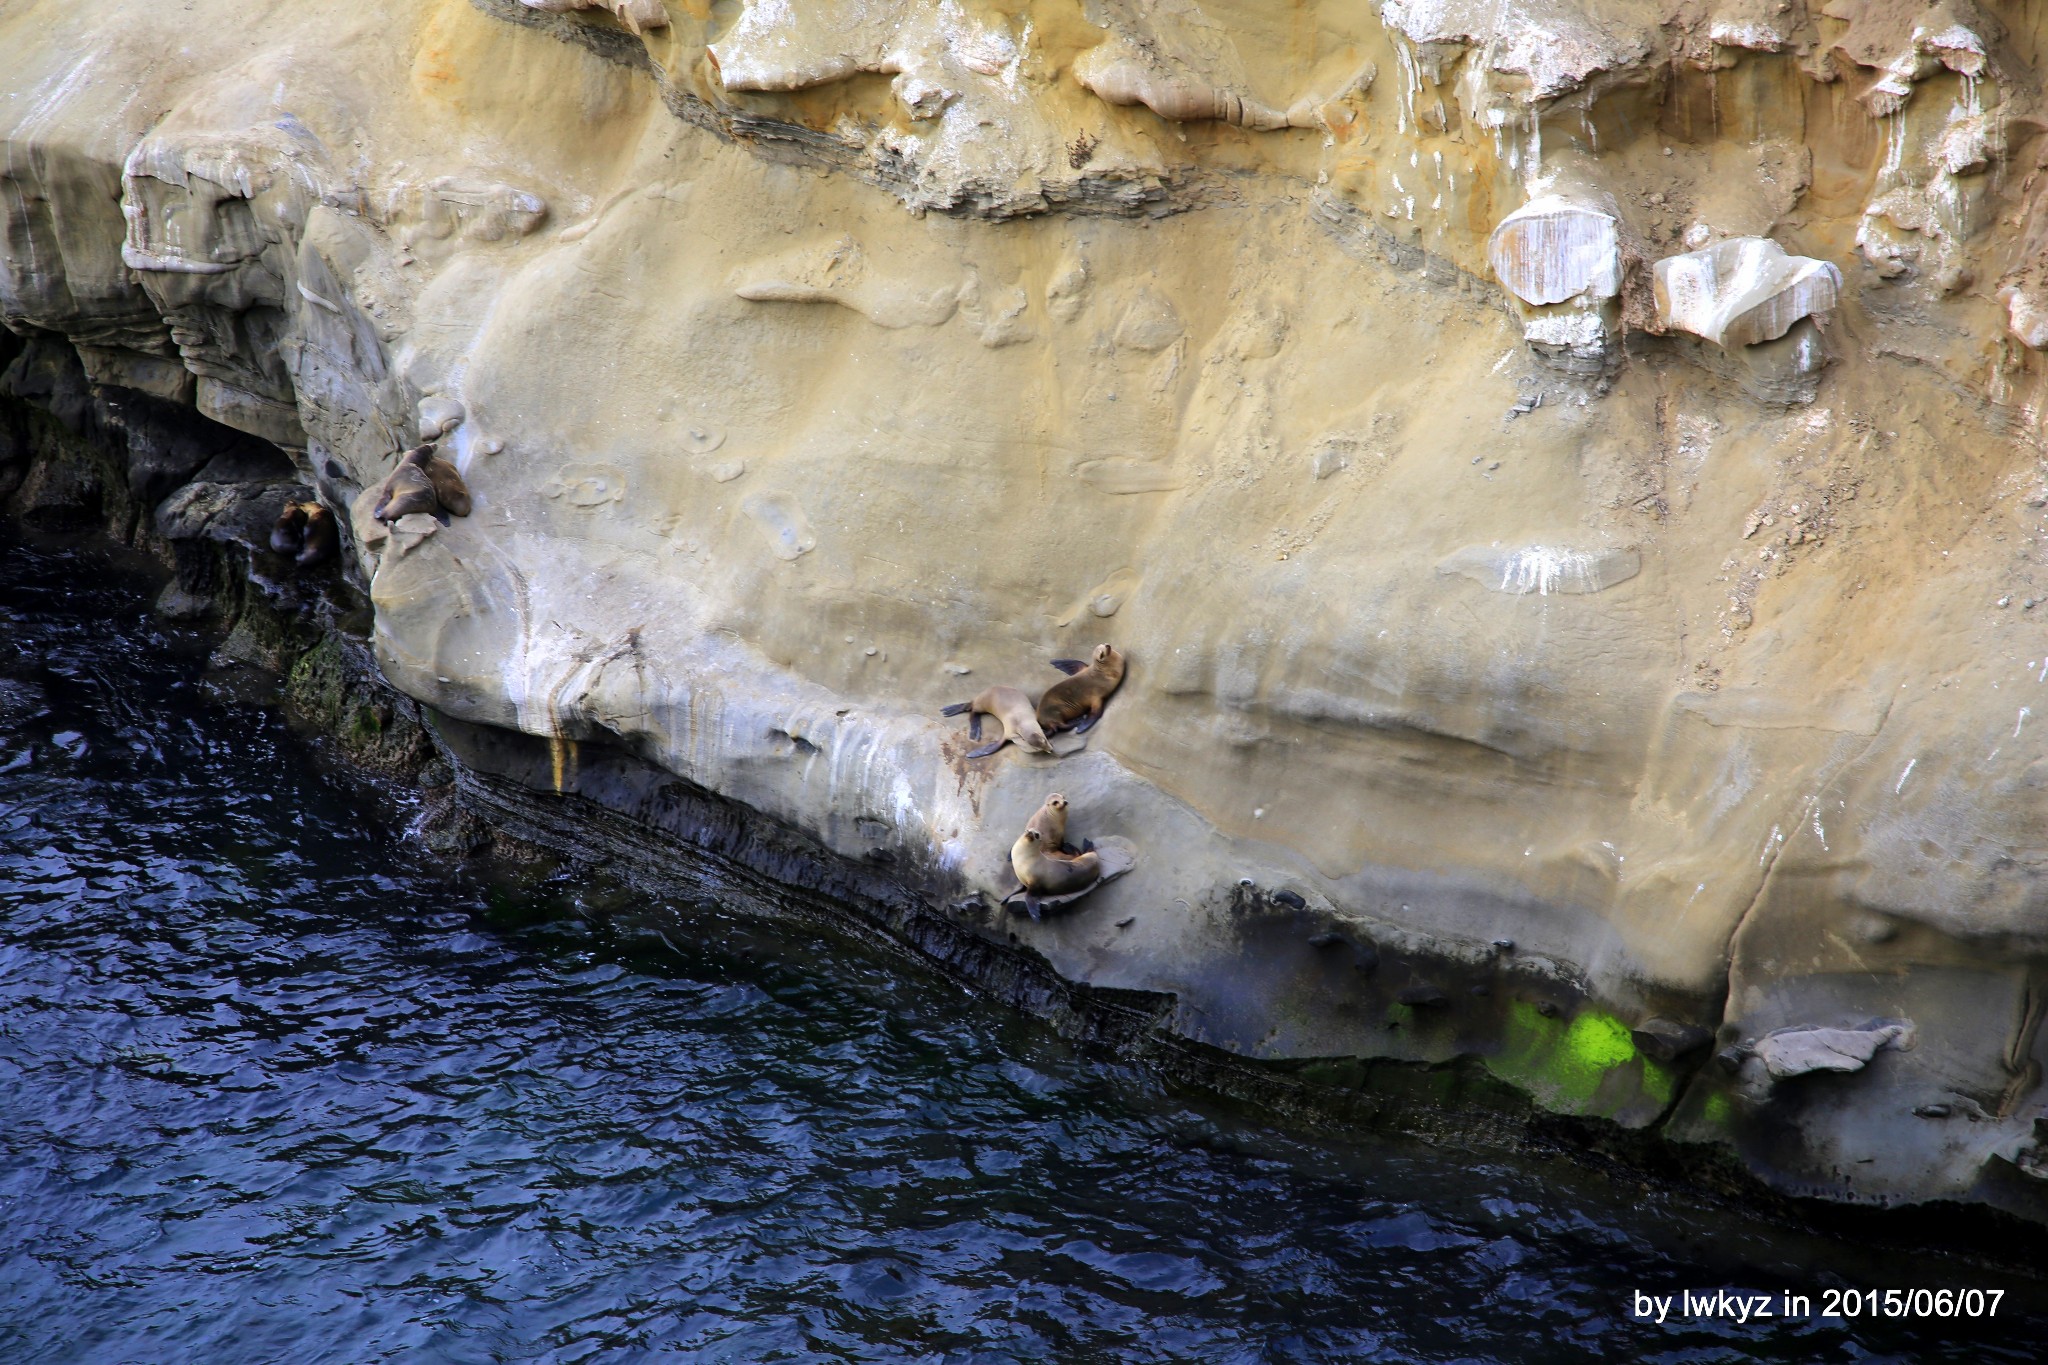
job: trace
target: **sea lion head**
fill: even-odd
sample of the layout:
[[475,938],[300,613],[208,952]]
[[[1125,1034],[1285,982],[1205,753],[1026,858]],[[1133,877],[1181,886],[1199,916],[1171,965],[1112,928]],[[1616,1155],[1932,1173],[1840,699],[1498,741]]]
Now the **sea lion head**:
[[1068,800],[1064,795],[1056,792],[1047,796],[1044,803],[1047,808],[1064,811],[1068,806]]
[[1041,831],[1035,828],[1027,828],[1022,835],[1023,839],[1035,845],[1042,841],[1043,836]]
[[1021,729],[1021,737],[1026,747],[1042,753],[1052,754],[1054,750],[1034,715],[1028,718],[1027,722]]
[[424,468],[434,455],[435,447],[430,444],[417,446],[406,451],[401,458],[401,462]]
[[1091,656],[1092,661],[1097,667],[1107,666],[1113,662],[1120,665],[1123,659],[1111,644],[1103,643],[1095,648]]

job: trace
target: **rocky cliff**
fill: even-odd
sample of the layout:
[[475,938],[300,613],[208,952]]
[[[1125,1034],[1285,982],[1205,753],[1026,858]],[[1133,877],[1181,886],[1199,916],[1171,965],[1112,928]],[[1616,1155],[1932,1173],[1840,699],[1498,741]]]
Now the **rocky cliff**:
[[[2048,476],[2038,431],[2048,344],[2048,190],[2040,79],[2048,6],[1947,0],[1297,0],[422,0],[416,4],[9,0],[0,10],[0,314],[28,343],[13,380],[70,351],[101,401],[181,406],[290,454],[304,486],[342,518],[386,677],[464,734],[536,737],[528,785],[575,793],[595,754],[629,757],[768,816],[894,878],[968,933],[1021,944],[1070,981],[1165,999],[1156,1028],[1245,1058],[1401,1062],[1485,1070],[1542,1106],[1721,1149],[1785,1192],[1881,1202],[1971,1199],[2044,1216],[2042,1013],[2048,874]],[[975,758],[942,707],[999,682],[1037,689],[1102,640],[1126,652],[1131,673],[1078,753]],[[1128,840],[1136,870],[1043,923],[1002,911],[1012,839],[1052,789],[1070,796],[1074,834]],[[475,497],[471,516],[388,529],[364,505],[405,445],[436,433]]]

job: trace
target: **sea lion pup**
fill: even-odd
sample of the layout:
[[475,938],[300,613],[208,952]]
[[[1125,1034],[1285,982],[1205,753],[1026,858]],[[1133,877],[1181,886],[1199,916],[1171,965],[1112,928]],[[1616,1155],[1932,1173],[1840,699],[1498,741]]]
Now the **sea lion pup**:
[[1047,690],[1039,702],[1036,714],[1040,728],[1049,736],[1070,729],[1077,734],[1085,733],[1100,719],[1107,699],[1119,686],[1125,674],[1125,658],[1112,646],[1106,643],[1096,646],[1089,662],[1069,659],[1054,660],[1051,665],[1070,675]]
[[1071,858],[1083,852],[1093,851],[1092,841],[1085,844],[1081,850],[1075,850],[1066,843],[1067,814],[1069,803],[1062,793],[1049,794],[1040,808],[1027,823],[1027,829],[1039,830],[1042,848],[1052,857]]
[[1021,747],[1045,753],[1053,752],[1036,718],[1035,710],[1028,696],[1017,688],[999,685],[988,688],[971,701],[947,706],[940,713],[945,716],[969,715],[970,739],[979,740],[981,736],[981,715],[994,716],[1003,726],[1003,737],[969,752],[966,757],[974,760],[993,754],[1006,743],[1013,742]]
[[1034,920],[1041,917],[1040,898],[1070,895],[1090,889],[1102,876],[1100,857],[1094,850],[1068,858],[1047,852],[1042,832],[1028,826],[1013,846],[1011,857],[1013,870],[1024,889],[1026,911]]
[[304,504],[305,523],[301,547],[296,557],[296,566],[301,569],[312,568],[331,560],[338,554],[340,542],[337,520],[323,504]]
[[286,503],[270,531],[269,544],[272,552],[285,556],[296,556],[301,550],[307,515],[307,505],[295,501]]

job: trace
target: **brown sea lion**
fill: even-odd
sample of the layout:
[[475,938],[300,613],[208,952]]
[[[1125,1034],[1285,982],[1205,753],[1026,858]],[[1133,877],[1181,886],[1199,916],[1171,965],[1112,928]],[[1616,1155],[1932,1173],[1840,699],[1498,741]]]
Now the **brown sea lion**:
[[1125,674],[1125,658],[1112,646],[1106,643],[1097,646],[1088,662],[1069,659],[1054,660],[1051,665],[1070,675],[1047,690],[1040,699],[1036,713],[1039,726],[1048,736],[1070,729],[1077,734],[1086,733],[1100,718],[1107,699],[1119,686]]
[[409,458],[413,452],[408,452],[408,457],[403,459],[382,482],[378,499],[371,515],[378,521],[391,522],[411,513],[438,514],[441,509],[433,484],[427,473]]
[[1041,834],[1043,847],[1047,849],[1059,849],[1064,847],[1069,803],[1063,794],[1056,792],[1048,795],[1037,812],[1027,822],[1026,829],[1035,829]]
[[297,502],[287,502],[270,531],[269,544],[272,551],[280,555],[295,556],[301,549],[306,521],[306,504]]
[[315,504],[304,504],[305,522],[301,548],[296,557],[297,568],[303,569],[315,567],[337,557],[340,541],[337,520],[325,506]]
[[1063,794],[1051,793],[1027,824],[1027,828],[1040,831],[1042,847],[1051,857],[1070,858],[1092,849],[1092,842],[1084,844],[1082,849],[1076,851],[1065,841],[1069,803]]
[[437,500],[446,511],[455,516],[468,517],[472,510],[472,500],[462,476],[452,463],[430,446],[423,446],[409,453],[408,459],[417,455],[416,462],[432,483]]
[[968,714],[970,739],[979,740],[981,736],[981,715],[993,716],[1002,724],[1004,733],[1000,739],[969,752],[966,757],[976,759],[993,754],[1006,743],[1013,742],[1021,747],[1050,754],[1051,748],[1036,718],[1035,710],[1028,696],[1017,688],[999,685],[988,688],[971,701],[947,706],[940,712],[947,717]]
[[1040,898],[1072,895],[1087,890],[1102,878],[1100,856],[1092,850],[1072,857],[1056,856],[1046,850],[1040,830],[1028,826],[1013,846],[1011,856],[1012,868],[1024,890],[1026,910],[1034,920],[1041,917]]

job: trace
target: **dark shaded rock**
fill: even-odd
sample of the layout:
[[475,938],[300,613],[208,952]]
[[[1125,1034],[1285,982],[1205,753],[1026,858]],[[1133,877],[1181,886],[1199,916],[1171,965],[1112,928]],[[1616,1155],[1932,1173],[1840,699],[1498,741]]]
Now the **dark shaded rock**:
[[1432,1008],[1444,1006],[1450,1002],[1442,990],[1433,985],[1422,983],[1402,988],[1395,996],[1398,1003],[1413,1008]]
[[80,462],[47,460],[32,465],[19,488],[16,504],[21,521],[35,530],[48,532],[80,530],[100,523],[105,506],[106,490],[96,469]]
[[310,491],[294,484],[245,481],[219,482],[199,480],[178,489],[158,507],[154,520],[157,533],[172,541],[202,539],[233,543],[254,552],[268,552],[271,531],[285,505],[292,500],[310,497]]
[[1712,1039],[1712,1032],[1704,1027],[1682,1023],[1662,1017],[1654,1017],[1637,1026],[1631,1033],[1636,1045],[1644,1054],[1661,1063],[1671,1063],[1707,1045]]
[[1292,890],[1282,889],[1274,893],[1273,899],[1280,904],[1296,909],[1305,909],[1307,904],[1304,898]]
[[1928,1103],[1916,1107],[1913,1111],[1915,1116],[1928,1119],[1943,1119],[1949,1117],[1953,1112],[1953,1107],[1945,1103]]

